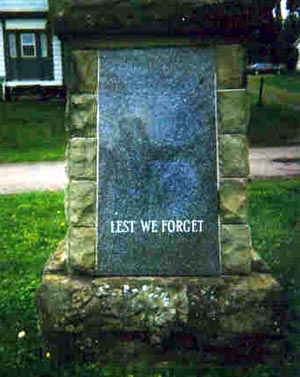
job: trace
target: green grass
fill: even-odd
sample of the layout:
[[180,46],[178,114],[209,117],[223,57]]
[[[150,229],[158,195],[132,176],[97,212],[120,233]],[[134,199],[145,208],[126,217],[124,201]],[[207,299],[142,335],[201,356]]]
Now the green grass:
[[270,146],[289,145],[295,143],[300,143],[300,74],[269,75],[264,76],[265,81],[264,85],[262,107],[258,106],[258,100],[260,80],[261,76],[248,76],[248,90],[250,94],[251,107],[252,107],[250,124],[249,125],[249,137],[251,145],[256,146]]
[[[267,181],[253,181],[249,186],[249,193],[250,197],[249,206],[249,214],[252,233],[252,240],[254,248],[272,267],[273,272],[284,287],[286,291],[300,293],[300,255],[299,251],[300,247],[300,180],[296,179],[295,180]],[[299,296],[299,305],[300,303],[300,294]]]
[[[40,357],[41,339],[37,336],[38,330],[37,314],[34,299],[35,292],[40,282],[43,267],[48,257],[55,249],[57,242],[64,237],[65,229],[63,206],[63,193],[40,193],[4,196],[0,196],[0,247],[1,251],[0,258],[0,290],[1,294],[0,301],[0,376],[6,373],[9,377],[30,363],[35,363]],[[27,335],[23,338],[18,338],[18,334],[24,330]]]
[[[37,102],[0,102],[0,162],[39,161],[49,161],[64,159],[66,137],[64,129],[64,105],[56,103],[41,103]],[[295,142],[300,143],[300,74],[285,74],[281,75],[266,75],[264,88],[263,107],[257,106],[260,76],[249,76],[248,87],[250,94],[252,108],[251,119],[249,127],[249,138],[252,146],[269,146],[288,145]]]
[[63,159],[65,151],[65,143],[66,137],[64,127],[64,105],[59,103],[47,103],[31,102],[0,102],[0,162],[38,161],[47,161]]
[[267,88],[272,88],[276,91],[281,92],[285,92],[287,96],[299,93],[300,87],[300,73],[297,72],[293,73],[287,73],[279,75],[268,75],[254,76],[248,75],[248,82],[250,93],[254,89],[258,87],[261,77],[264,77],[265,84]]
[[[273,274],[282,286],[286,294],[288,306],[289,318],[288,350],[291,360],[289,364],[290,374],[284,374],[287,376],[300,376],[300,323],[299,319],[300,309],[300,200],[300,180],[284,180],[280,181],[262,181],[252,182],[249,186],[249,215],[252,233],[252,240],[254,248],[264,260],[266,260],[270,266]],[[298,313],[298,319],[296,320],[294,314]]]
[[[42,349],[41,337],[39,332],[37,311],[34,301],[34,294],[40,282],[43,267],[48,256],[54,251],[57,244],[64,236],[66,228],[64,221],[62,192],[45,192],[17,195],[0,196],[0,252],[0,289],[1,293],[0,304],[0,377],[21,377],[53,376],[69,377],[100,376],[121,377],[132,374],[136,377],[154,376],[145,365],[140,364],[125,372],[115,365],[108,363],[100,372],[98,363],[87,365],[72,364],[58,368],[51,360],[46,358],[46,350]],[[254,247],[270,265],[273,273],[282,285],[287,293],[291,311],[300,304],[300,255],[299,251],[300,241],[300,179],[280,181],[253,181],[249,186],[250,204],[249,211]],[[271,366],[260,366],[252,371],[244,372],[244,377],[267,377],[278,376]],[[300,335],[295,332],[289,335],[290,354],[295,355],[300,349]],[[186,367],[173,363],[173,377],[197,376],[191,367],[188,375]],[[212,368],[202,373],[202,377],[232,377],[231,372]],[[291,361],[285,376],[300,376],[300,371]],[[21,330],[27,332],[24,338],[17,338]]]

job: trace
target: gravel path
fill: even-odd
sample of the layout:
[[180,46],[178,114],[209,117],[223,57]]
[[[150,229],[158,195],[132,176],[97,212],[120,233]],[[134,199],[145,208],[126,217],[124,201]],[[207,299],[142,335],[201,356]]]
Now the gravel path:
[[253,179],[271,178],[278,177],[300,177],[300,145],[296,146],[286,147],[260,148],[251,148],[250,153],[250,174]]
[[53,190],[62,190],[67,182],[67,178],[65,172],[65,162],[60,161],[58,162],[47,162],[25,163],[4,164],[0,164],[0,194],[8,194],[32,191]]
[[[0,164],[0,194],[8,194],[32,191],[49,190],[63,190],[67,182],[65,171],[65,162],[39,162],[37,163],[26,163]],[[259,179],[277,177],[300,177],[300,146],[295,146],[291,147],[261,148],[252,148],[250,151],[250,174],[252,179]]]

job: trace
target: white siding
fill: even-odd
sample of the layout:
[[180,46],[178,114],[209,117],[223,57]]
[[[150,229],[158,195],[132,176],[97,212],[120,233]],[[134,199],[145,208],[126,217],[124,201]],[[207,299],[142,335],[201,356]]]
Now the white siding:
[[3,77],[5,77],[6,73],[5,72],[5,67],[4,50],[4,44],[3,31],[3,27],[1,19],[0,21],[0,78]]
[[46,19],[10,19],[6,21],[5,25],[7,30],[23,30],[38,30],[45,29],[46,27]]
[[57,82],[57,85],[62,85],[63,83],[62,61],[62,52],[61,41],[59,40],[57,36],[53,36],[53,44],[52,42],[53,48],[53,53],[54,73],[54,81]]
[[15,87],[25,87],[34,86],[38,85],[44,87],[60,86],[61,84],[53,80],[12,80],[6,82],[6,86],[14,88]]
[[296,47],[298,51],[298,60],[296,68],[298,70],[300,70],[300,40],[299,42],[296,46]]
[[46,0],[1,0],[0,3],[0,11],[13,11],[17,12],[32,11],[47,11],[48,9],[48,1]]

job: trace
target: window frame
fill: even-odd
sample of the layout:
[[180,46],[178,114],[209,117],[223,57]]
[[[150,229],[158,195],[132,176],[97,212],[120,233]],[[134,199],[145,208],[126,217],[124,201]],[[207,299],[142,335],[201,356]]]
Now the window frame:
[[[17,59],[18,57],[17,39],[17,36],[15,32],[9,32],[8,37],[8,43],[9,57],[12,59]],[[12,54],[12,47],[14,48],[14,54]],[[12,45],[12,40],[14,44],[14,46],[13,47]]]
[[[26,32],[22,31],[20,34],[20,46],[21,58],[30,59],[39,57],[37,55],[37,42],[36,33],[32,31],[30,32]],[[34,48],[34,55],[24,55],[24,52],[23,47],[25,46]],[[23,37],[26,35],[32,35],[33,37],[33,44],[23,43]]]
[[[41,59],[45,59],[49,58],[50,54],[49,41],[49,36],[46,30],[38,33],[39,44],[40,50],[40,57]],[[43,52],[46,52],[45,56],[44,54],[43,56]],[[42,49],[45,48],[45,50]]]

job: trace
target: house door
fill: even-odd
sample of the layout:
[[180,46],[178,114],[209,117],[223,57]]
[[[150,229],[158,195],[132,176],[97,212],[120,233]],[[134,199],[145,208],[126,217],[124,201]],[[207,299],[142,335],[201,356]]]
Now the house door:
[[25,30],[27,31],[10,31],[7,35],[7,62],[8,80],[49,80],[53,79],[53,70],[52,53],[50,47],[50,40],[49,35],[45,32],[35,32]]

